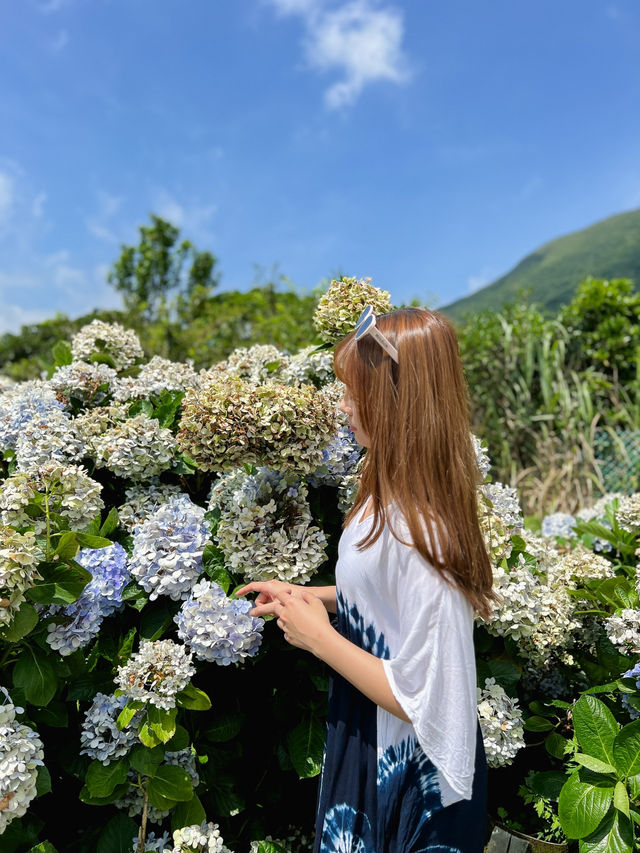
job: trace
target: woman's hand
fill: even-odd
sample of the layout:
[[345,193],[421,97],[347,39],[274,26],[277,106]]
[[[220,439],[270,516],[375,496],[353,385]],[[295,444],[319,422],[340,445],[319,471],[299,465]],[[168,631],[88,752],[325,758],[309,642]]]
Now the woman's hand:
[[298,588],[295,595],[288,594],[284,591],[277,595],[277,599],[274,603],[274,610],[278,618],[277,623],[283,632],[286,641],[294,646],[311,652],[317,656],[321,656],[321,649],[328,632],[333,631],[326,608],[320,598],[308,591]]
[[257,592],[258,594],[254,602],[254,608],[251,612],[252,616],[261,617],[272,615],[276,615],[276,604],[279,603],[279,596],[291,596],[299,594],[300,588],[296,585],[277,580],[264,581],[252,582],[236,591],[236,595],[242,596],[251,592]]

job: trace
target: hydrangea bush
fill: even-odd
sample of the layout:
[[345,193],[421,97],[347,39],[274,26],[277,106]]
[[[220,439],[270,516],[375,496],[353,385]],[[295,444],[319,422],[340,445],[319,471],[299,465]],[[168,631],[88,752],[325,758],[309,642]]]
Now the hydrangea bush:
[[[389,295],[366,280],[340,279],[320,300],[314,321],[326,348],[311,346],[292,354],[264,345],[239,350],[204,372],[157,357],[146,363],[136,336],[121,326],[94,321],[72,340],[68,359],[46,379],[0,386],[0,849],[9,853],[148,851],[246,851],[253,853],[308,853],[316,799],[314,783],[322,764],[328,673],[319,661],[288,646],[275,626],[253,616],[251,603],[233,592],[251,579],[277,578],[303,584],[331,584],[342,520],[357,492],[363,454],[338,407],[342,393],[326,346],[350,331],[366,303],[382,313],[391,309]],[[488,450],[474,437],[479,468],[478,507],[498,597],[488,620],[476,619],[478,715],[490,768],[490,811],[548,840],[633,837],[632,812],[638,808],[640,766],[620,757],[640,745],[634,722],[640,711],[639,496],[608,495],[570,516],[558,513],[541,520],[539,532],[526,527],[515,488],[491,480]],[[591,787],[611,792],[582,824],[570,805]],[[598,752],[584,732],[594,729],[612,753]],[[80,816],[59,821],[77,795]],[[587,774],[598,769],[606,776],[596,784]]]

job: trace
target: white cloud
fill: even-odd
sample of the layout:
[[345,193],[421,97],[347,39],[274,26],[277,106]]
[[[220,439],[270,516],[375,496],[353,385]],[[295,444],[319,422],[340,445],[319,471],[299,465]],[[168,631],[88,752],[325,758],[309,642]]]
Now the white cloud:
[[51,313],[39,309],[26,309],[14,304],[9,304],[0,299],[0,334],[7,332],[17,333],[23,325],[29,325],[37,323],[46,319]]
[[32,206],[32,214],[34,218],[39,219],[43,217],[44,211],[44,206],[47,199],[47,195],[45,192],[41,192],[33,199]]
[[154,213],[181,229],[183,237],[193,241],[200,251],[215,242],[215,236],[211,226],[211,221],[218,208],[214,203],[202,204],[192,200],[184,200],[180,203],[166,188],[158,188],[155,193],[152,208]]
[[12,212],[14,200],[14,178],[9,174],[5,172],[0,172],[0,233],[10,220]]
[[271,4],[280,15],[295,14],[301,16],[305,25],[304,53],[309,66],[323,72],[338,72],[343,77],[325,92],[325,103],[329,109],[344,108],[354,103],[367,85],[383,81],[399,84],[407,83],[411,76],[408,62],[402,50],[404,27],[402,12],[391,7],[381,7],[372,0],[352,0],[332,10],[319,0],[269,0]]

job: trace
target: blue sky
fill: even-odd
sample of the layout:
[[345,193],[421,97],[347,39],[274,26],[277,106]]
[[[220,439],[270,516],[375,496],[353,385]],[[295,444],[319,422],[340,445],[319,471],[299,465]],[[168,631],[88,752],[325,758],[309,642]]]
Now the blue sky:
[[542,243],[616,213],[640,207],[640,6],[636,0],[537,0],[533,2],[453,0],[207,0],[0,0],[0,332],[62,312],[75,316],[96,307],[120,307],[120,300],[104,280],[123,243],[134,243],[152,211],[173,221],[197,246],[218,256],[223,289],[249,289],[259,270],[277,269],[299,288],[307,291],[332,274],[371,276],[375,284],[389,290],[395,304],[415,298],[432,307],[442,306],[493,280]]

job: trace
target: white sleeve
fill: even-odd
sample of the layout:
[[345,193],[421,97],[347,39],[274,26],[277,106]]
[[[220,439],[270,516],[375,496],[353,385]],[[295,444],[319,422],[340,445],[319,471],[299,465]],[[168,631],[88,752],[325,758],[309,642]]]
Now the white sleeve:
[[477,712],[475,660],[473,645],[473,610],[461,592],[449,586],[415,549],[394,540],[390,555],[389,569],[396,581],[397,597],[395,603],[399,617],[399,640],[389,659],[383,661],[383,666],[393,694],[411,721],[420,745],[446,781],[448,802],[471,798],[476,746]]

